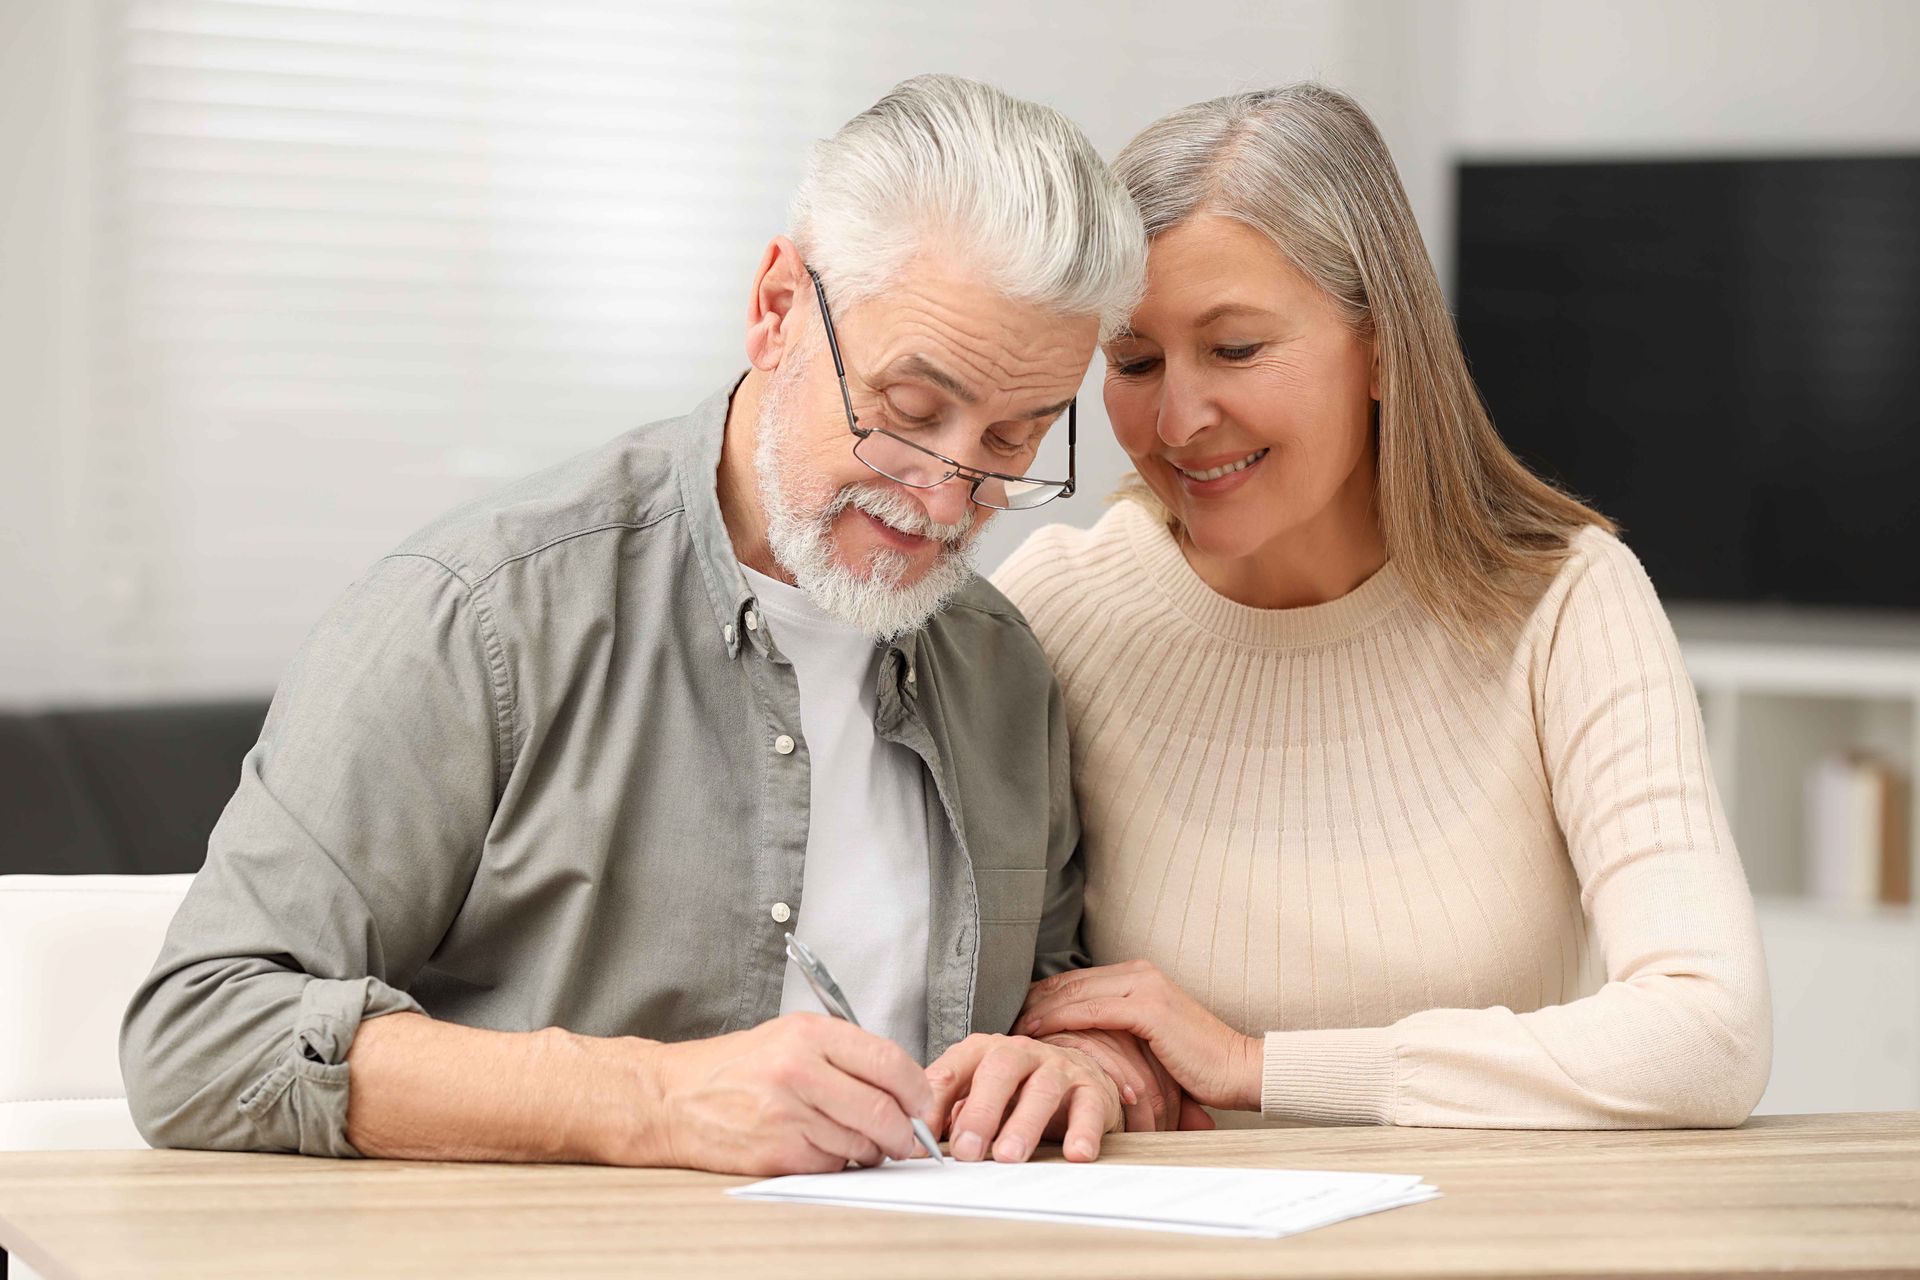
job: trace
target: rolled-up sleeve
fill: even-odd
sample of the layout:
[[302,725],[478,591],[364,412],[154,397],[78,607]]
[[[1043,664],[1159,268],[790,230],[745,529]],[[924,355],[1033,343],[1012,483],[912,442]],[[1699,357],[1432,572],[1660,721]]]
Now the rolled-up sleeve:
[[244,760],[239,786],[210,838],[208,857],[170,928],[160,959],[129,1007],[121,1033],[122,1069],[135,1122],[155,1146],[356,1156],[345,1132],[349,1083],[346,1055],[363,1021],[398,1011],[426,1012],[406,991],[456,916],[478,866],[511,742],[511,691],[499,643],[488,627],[485,594],[436,559],[400,554],[378,563],[317,626],[277,692],[259,742]]

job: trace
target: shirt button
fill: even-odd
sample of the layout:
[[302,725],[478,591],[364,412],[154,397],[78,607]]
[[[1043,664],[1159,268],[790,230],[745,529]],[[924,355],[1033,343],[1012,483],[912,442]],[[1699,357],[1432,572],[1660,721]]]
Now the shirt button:
[[792,913],[791,908],[785,902],[776,902],[770,909],[771,918],[777,923],[785,923],[790,920]]
[[759,619],[756,611],[750,609],[745,612],[744,619],[747,630],[751,632],[758,630],[759,624]]
[[794,739],[788,735],[782,734],[777,737],[774,742],[774,748],[777,753],[783,755],[790,755],[794,750],[796,745]]
[[916,673],[914,668],[909,666],[906,671],[905,680],[910,687],[916,684]]

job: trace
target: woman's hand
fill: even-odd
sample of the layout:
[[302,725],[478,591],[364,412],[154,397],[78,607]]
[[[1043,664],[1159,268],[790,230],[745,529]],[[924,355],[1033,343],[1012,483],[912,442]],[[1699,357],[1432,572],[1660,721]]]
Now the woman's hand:
[[1068,1161],[1090,1161],[1097,1158],[1103,1134],[1123,1128],[1122,1102],[1118,1086],[1092,1058],[1077,1050],[1022,1037],[977,1033],[955,1045],[925,1070],[933,1091],[935,1115],[948,1118],[949,1150],[960,1161],[978,1161],[990,1152],[996,1161],[1013,1164],[1029,1159],[1043,1137],[1059,1139]]
[[1063,1032],[1102,1029],[1128,1032],[1140,1039],[1193,1100],[1207,1106],[1241,1110],[1259,1110],[1263,1043],[1226,1025],[1145,960],[1063,973],[1035,983],[1015,1029],[1022,1035],[1044,1037]]
[[1047,1043],[1081,1051],[1103,1068],[1119,1088],[1128,1132],[1141,1132],[1215,1129],[1213,1117],[1189,1098],[1179,1084],[1138,1038],[1124,1031],[1097,1029],[1093,1030],[1061,1032],[1045,1037]]

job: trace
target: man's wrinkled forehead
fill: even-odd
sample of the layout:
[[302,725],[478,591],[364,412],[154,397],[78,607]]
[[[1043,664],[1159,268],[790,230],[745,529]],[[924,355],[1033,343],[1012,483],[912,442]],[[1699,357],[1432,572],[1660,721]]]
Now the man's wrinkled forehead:
[[1048,419],[1061,413],[1076,392],[1090,362],[1098,334],[1097,317],[1068,317],[1006,295],[989,284],[943,269],[903,272],[893,285],[859,307],[855,322],[865,358],[855,358],[863,382],[877,390],[904,382],[918,383],[968,407],[991,403],[994,412],[1017,418]]
[[[915,352],[897,358],[873,374],[872,381],[877,385],[890,385],[904,381],[919,381],[942,391],[965,406],[976,406],[985,398],[982,391],[964,378],[948,371],[936,357],[923,352]],[[1024,419],[1045,420],[1055,417],[1066,410],[1073,397],[1069,396],[1056,403],[1043,405],[1020,412],[1016,416]]]

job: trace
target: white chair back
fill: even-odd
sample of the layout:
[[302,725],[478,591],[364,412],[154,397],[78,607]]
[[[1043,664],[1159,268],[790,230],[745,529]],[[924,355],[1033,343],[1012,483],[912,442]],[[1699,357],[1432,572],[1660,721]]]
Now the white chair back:
[[118,1029],[125,1008],[157,957],[169,924],[193,877],[184,874],[152,876],[0,875],[0,1150],[144,1148],[133,1124],[119,1068]]

